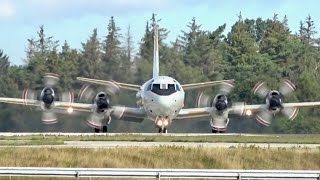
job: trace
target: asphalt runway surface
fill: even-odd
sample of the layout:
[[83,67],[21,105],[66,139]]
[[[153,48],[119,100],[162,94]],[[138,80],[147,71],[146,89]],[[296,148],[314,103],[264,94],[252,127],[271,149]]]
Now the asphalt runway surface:
[[[148,142],[126,141],[64,141],[64,144],[58,145],[15,145],[17,146],[10,145],[6,145],[0,146],[0,148],[14,147],[21,148],[108,148],[131,147],[146,147],[144,148],[167,146],[186,147],[190,147],[223,148],[249,147],[251,146],[263,148],[309,148],[313,149],[320,148],[320,144],[311,144],[289,143],[235,143],[213,142]],[[230,133],[216,134],[199,134],[191,133],[193,134],[177,133],[162,134],[154,133],[63,133],[59,132],[53,133],[10,133],[0,133],[0,137],[6,137],[29,136],[66,136],[70,137],[79,136],[115,136],[119,135],[154,136],[273,136],[277,137],[284,136],[303,137],[306,136],[305,134],[292,134],[288,135],[274,134],[244,134],[236,133],[228,134]],[[307,135],[307,136],[311,136],[320,137],[320,135]]]
[[308,148],[313,149],[320,148],[320,144],[306,144],[284,143],[210,143],[188,142],[145,142],[123,141],[65,141],[63,145],[29,145],[7,146],[5,145],[0,147],[1,148],[15,147],[16,148],[107,148],[142,147],[146,148],[159,147],[182,147],[203,148],[201,147],[210,148],[229,148],[246,147],[250,147],[252,146],[262,148]]
[[210,133],[169,133],[165,134],[153,133],[74,133],[54,132],[38,132],[34,133],[24,132],[3,132],[5,133],[0,133],[0,137],[21,136],[117,136],[124,135],[145,136],[174,136],[181,137],[186,136],[184,137],[191,136],[264,136],[268,137],[269,136],[278,137],[282,136],[299,137],[310,136],[319,137],[320,139],[320,134],[259,134],[239,133],[220,133],[216,134]]

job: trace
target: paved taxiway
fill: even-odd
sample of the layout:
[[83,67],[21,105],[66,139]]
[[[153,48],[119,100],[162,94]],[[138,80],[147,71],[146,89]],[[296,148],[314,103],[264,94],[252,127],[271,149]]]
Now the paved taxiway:
[[291,144],[285,143],[209,143],[187,142],[143,142],[121,141],[65,141],[63,145],[30,145],[8,146],[0,146],[0,148],[6,148],[10,147],[21,148],[108,148],[131,147],[143,147],[148,148],[165,146],[170,147],[168,146],[185,147],[197,147],[218,148],[227,148],[246,147],[255,146],[253,147],[268,148],[309,148],[311,149],[320,148],[320,144],[297,144],[289,143]]
[[[194,147],[222,148],[249,147],[251,146],[263,148],[310,148],[314,149],[316,148],[320,148],[320,144],[309,144],[287,143],[234,143],[212,142],[148,142],[126,141],[64,141],[64,144],[58,145],[19,145],[15,146],[7,145],[0,146],[0,148],[12,147],[25,148],[106,148],[129,147],[150,147],[171,146]],[[302,134],[293,135],[265,134],[242,134],[238,133],[224,134],[195,134],[175,133],[163,134],[159,135],[158,133],[98,133],[62,133],[59,132],[55,133],[0,133],[0,137],[25,136],[84,136],[106,136],[129,135],[154,136],[269,136],[267,137],[274,136],[276,137],[285,136],[303,137],[307,135]],[[4,141],[20,141],[18,140],[1,140]],[[310,136],[320,137],[319,135],[309,135]]]
[[0,133],[0,137],[3,136],[3,137],[22,136],[117,136],[124,135],[145,136],[175,136],[179,137],[194,136],[262,136],[271,137],[269,136],[278,137],[282,136],[299,137],[310,136],[319,137],[320,139],[320,134],[259,134],[239,133],[222,133],[218,134],[208,133],[170,133],[166,134],[152,133],[74,133],[54,132],[35,133],[23,132],[19,133],[13,132],[2,132],[4,133]]

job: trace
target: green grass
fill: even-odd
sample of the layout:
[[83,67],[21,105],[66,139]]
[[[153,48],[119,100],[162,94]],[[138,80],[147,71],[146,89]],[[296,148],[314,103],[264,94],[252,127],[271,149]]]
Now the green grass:
[[[253,146],[248,147],[224,148],[206,148],[200,147],[194,148],[171,146],[162,146],[151,148],[138,148],[140,147],[128,148],[96,149],[88,149],[66,148],[62,149],[50,148],[0,148],[0,166],[5,167],[60,167],[105,168],[176,168],[207,169],[279,169],[302,170],[320,170],[320,148],[316,149],[300,148],[274,148],[270,149],[266,148],[260,148]],[[68,179],[66,178],[48,178],[12,177],[12,180],[41,179],[51,180],[58,179]],[[0,179],[9,179],[7,176]],[[100,178],[91,178],[95,180]]]
[[161,146],[163,147],[145,148],[140,148],[136,147],[132,148],[93,149],[64,148],[62,149],[48,148],[1,148],[0,151],[1,156],[0,161],[0,166],[36,167],[59,167],[110,168],[184,168],[207,169],[281,169],[320,170],[320,149],[294,148],[286,149],[282,148],[276,149],[259,148],[253,146],[245,148],[191,148],[172,146]]
[[[269,135],[263,136],[259,135],[255,136],[231,135],[215,136],[170,136],[164,135],[148,136],[128,134],[123,135],[105,136],[48,136],[24,136],[0,137],[0,140],[10,140],[11,143],[16,143],[16,145],[38,145],[46,145],[63,144],[63,141],[128,141],[151,142],[219,142],[242,143],[293,143],[316,144],[320,144],[320,135],[301,135],[297,136],[291,135]],[[0,141],[0,145],[6,145],[6,141]],[[16,141],[19,140],[20,142]]]

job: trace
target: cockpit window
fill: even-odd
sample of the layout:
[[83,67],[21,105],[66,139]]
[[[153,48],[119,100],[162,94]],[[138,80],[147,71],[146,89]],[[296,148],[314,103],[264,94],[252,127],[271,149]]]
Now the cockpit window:
[[147,91],[151,91],[152,85],[154,81],[153,79],[147,86],[147,90],[146,88]]
[[175,84],[153,84],[152,86],[152,90],[150,90],[156,94],[166,96],[170,95],[176,92],[177,91],[176,88]]

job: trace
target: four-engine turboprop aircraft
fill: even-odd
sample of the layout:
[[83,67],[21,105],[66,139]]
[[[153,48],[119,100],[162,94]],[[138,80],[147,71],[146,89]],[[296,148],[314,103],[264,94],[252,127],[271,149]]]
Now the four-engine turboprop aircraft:
[[[73,103],[73,93],[64,93],[58,102],[53,87],[58,79],[57,75],[50,73],[45,75],[45,86],[40,95],[40,99],[36,99],[32,91],[25,91],[22,99],[14,98],[0,98],[0,102],[8,103],[29,105],[41,107],[43,111],[42,121],[47,124],[52,124],[58,122],[55,114],[55,110],[67,110],[70,114],[74,111],[79,111],[92,112],[88,119],[88,124],[94,128],[96,132],[107,132],[107,126],[110,122],[112,118],[129,121],[141,122],[145,119],[149,119],[153,121],[160,132],[166,133],[168,128],[174,119],[198,119],[201,117],[205,117],[209,118],[213,133],[222,132],[226,130],[229,121],[228,114],[237,114],[241,115],[245,113],[249,114],[252,111],[257,111],[256,118],[259,122],[265,125],[270,125],[272,117],[276,113],[281,112],[291,119],[295,117],[298,111],[297,107],[312,106],[320,106],[320,102],[283,103],[282,98],[295,90],[295,86],[289,81],[285,80],[279,90],[267,90],[264,80],[260,82],[253,88],[253,93],[258,95],[266,99],[266,103],[258,105],[245,105],[245,103],[233,103],[231,106],[227,98],[233,86],[233,80],[212,81],[208,82],[181,85],[177,80],[167,76],[159,76],[159,69],[158,33],[158,25],[154,26],[154,48],[153,71],[153,77],[142,85],[136,85],[123,83],[112,81],[100,80],[78,77],[77,79],[86,83],[102,85],[107,87],[107,91],[94,94],[87,84],[81,89],[79,95],[80,99],[90,99],[93,93],[94,99],[93,103]],[[185,91],[207,87],[216,85],[220,85],[220,92],[213,98],[202,93],[197,97],[197,108],[191,108],[183,109],[184,103]],[[110,96],[120,89],[128,90],[137,92],[136,96],[141,105],[138,107],[132,107],[114,106],[110,104]]]

